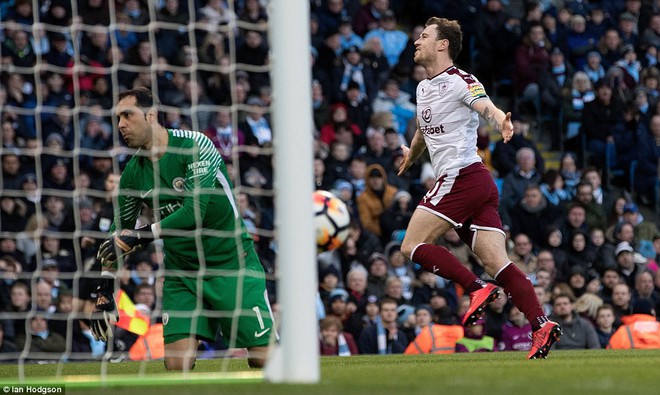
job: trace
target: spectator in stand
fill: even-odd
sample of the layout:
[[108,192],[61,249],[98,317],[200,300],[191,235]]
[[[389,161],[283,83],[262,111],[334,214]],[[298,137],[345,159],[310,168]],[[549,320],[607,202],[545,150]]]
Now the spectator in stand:
[[608,304],[604,304],[598,307],[597,312],[595,329],[598,336],[601,348],[606,348],[609,343],[610,339],[612,335],[616,329],[614,326],[615,318],[614,314],[614,310],[612,306]]
[[223,160],[229,164],[233,161],[233,150],[235,149],[235,145],[239,146],[244,144],[245,137],[243,133],[240,129],[234,130],[231,111],[224,109],[220,109],[217,113],[215,119],[209,127],[203,132],[211,140],[222,156]]
[[580,298],[585,294],[587,283],[587,274],[585,269],[582,265],[578,264],[579,265],[572,266],[569,272],[567,283],[570,288],[577,299],[576,303],[575,308],[578,313],[582,313],[584,311],[580,303],[585,303],[580,301]]
[[[353,185],[347,180],[351,178],[349,173],[351,149],[347,144],[339,142],[335,142],[330,145],[330,154],[325,161],[326,171],[331,179],[335,180],[334,189],[338,189],[339,191],[350,188],[350,196],[343,198],[338,195],[343,201],[351,200],[351,204],[354,205],[353,198]],[[338,182],[344,182],[348,185],[337,185]]]
[[[56,308],[55,312],[48,323],[49,329],[71,343],[71,351],[77,353],[92,353],[92,357],[98,357],[105,352],[105,343],[103,342],[94,340],[90,330],[78,319],[69,319],[70,314],[73,312],[73,296],[71,291],[67,291],[60,294],[57,300]],[[71,335],[68,334],[68,327],[71,326]]]
[[531,336],[532,330],[531,325],[527,320],[523,313],[514,306],[509,311],[508,321],[503,325],[501,338],[497,345],[497,351],[527,351],[531,349]]
[[383,14],[389,10],[389,0],[370,0],[363,5],[358,12],[353,21],[353,29],[358,35],[363,36],[368,32],[378,27],[380,18],[382,18]]
[[362,328],[361,315],[351,310],[349,303],[349,295],[347,291],[341,288],[337,288],[331,292],[328,299],[330,308],[328,312],[327,317],[333,316],[339,319],[342,323],[344,327],[344,330],[352,334],[354,338],[359,338]]
[[573,232],[579,230],[588,233],[589,229],[588,225],[586,222],[586,209],[579,203],[571,202],[567,208],[567,214],[560,225],[560,229],[562,234],[561,241],[562,239],[562,246],[567,247],[570,245],[570,239]]
[[[433,313],[431,307],[427,305],[421,305],[416,308],[415,314],[417,318],[417,324],[415,336],[404,352],[406,354],[412,355],[417,354],[453,354],[456,348],[456,344],[463,336],[463,328],[447,319],[443,319],[437,324],[432,322]],[[449,316],[449,309],[445,307],[443,316]]]
[[635,259],[635,253],[630,243],[626,241],[622,241],[616,246],[615,252],[618,268],[623,281],[632,289],[634,285],[635,276],[644,270],[646,264],[637,263]]
[[[248,114],[244,122],[239,125],[239,129],[242,130],[245,136],[245,153],[240,159],[240,166],[243,171],[253,168],[265,177],[266,185],[270,185],[272,170],[271,156],[263,153],[261,149],[271,147],[272,144],[273,134],[270,124],[264,115],[267,110],[264,106],[264,102],[260,99],[256,97],[251,97],[247,103],[249,107]],[[243,173],[243,177],[246,177],[246,173]]]
[[521,45],[516,49],[515,56],[515,67],[514,78],[521,104],[529,103],[533,103],[539,98],[540,90],[538,84],[540,75],[548,67],[549,61],[549,52],[550,43],[547,39],[542,25],[538,22],[533,22],[529,26],[526,34]]
[[660,115],[653,115],[651,118],[649,131],[639,135],[635,156],[638,161],[637,167],[635,171],[635,190],[639,195],[640,201],[645,205],[651,205],[655,200],[655,194],[654,189],[659,177],[660,147],[657,143],[660,139]]
[[[269,48],[268,43],[264,39],[262,31],[250,30],[245,33],[244,42],[236,48],[236,62],[254,66],[264,66],[268,64],[268,58]],[[263,85],[269,85],[269,78],[267,72],[254,72],[248,71],[250,84],[252,92],[257,92]]]
[[619,68],[622,72],[623,78],[621,82],[625,88],[632,90],[639,84],[640,80],[641,65],[637,58],[634,46],[631,44],[626,44],[621,47],[620,52],[621,58],[615,62],[615,66]]
[[634,234],[635,240],[652,240],[657,233],[658,235],[658,229],[655,223],[644,220],[639,211],[639,207],[634,203],[630,202],[625,204],[623,210],[623,221],[632,224],[634,228]]
[[382,230],[380,226],[380,215],[390,206],[397,191],[396,188],[387,183],[387,178],[386,173],[382,166],[375,164],[368,166],[366,171],[367,177],[365,191],[357,197],[357,205],[361,223],[364,228],[379,237],[382,236]]
[[593,157],[597,164],[600,164],[604,157],[606,144],[614,141],[613,135],[614,128],[622,126],[623,119],[620,105],[616,99],[612,96],[612,88],[606,80],[599,80],[596,84],[596,99],[586,104],[582,114],[582,127],[581,132],[586,135],[587,146],[586,148],[589,154]]
[[380,303],[380,319],[376,321],[376,325],[365,328],[360,335],[358,345],[361,354],[399,354],[404,352],[408,341],[404,334],[398,330],[397,321],[397,301],[387,298],[383,298]]
[[519,233],[513,237],[514,247],[511,255],[509,253],[509,258],[521,271],[527,275],[530,275],[535,272],[537,264],[537,258],[532,252],[534,247],[530,237],[523,233]]
[[65,68],[71,59],[72,55],[72,51],[69,46],[67,38],[64,34],[57,32],[53,32],[49,34],[50,50],[45,56],[45,60],[48,64],[59,67]]
[[612,336],[608,345],[608,349],[660,349],[660,324],[656,319],[656,313],[654,307],[651,302],[645,299],[641,299],[635,302],[632,310],[632,314],[622,317],[623,326],[619,328]]
[[602,58],[599,52],[594,50],[587,53],[586,58],[586,63],[582,71],[587,75],[589,82],[590,80],[589,90],[593,92],[591,88],[592,84],[594,84],[600,79],[605,77],[605,70],[602,63]]
[[565,294],[560,294],[554,298],[552,319],[561,324],[564,332],[564,336],[552,346],[555,350],[571,349],[596,349],[600,348],[599,339],[594,327],[589,321],[581,317],[574,311],[572,298]]
[[364,38],[367,42],[371,37],[376,36],[380,38],[383,46],[384,53],[391,68],[393,68],[398,62],[399,57],[402,51],[404,50],[408,40],[407,34],[402,31],[397,29],[397,21],[394,12],[387,10],[382,14],[377,28],[369,31]]
[[508,298],[504,292],[503,288],[499,286],[500,292],[498,297],[485,308],[486,312],[484,316],[486,321],[485,326],[485,331],[495,339],[495,344],[500,342],[502,334],[502,328],[508,317],[508,313],[513,304],[508,302]]
[[[354,81],[349,81],[345,94],[345,96],[342,100],[347,108],[348,119],[352,119],[361,131],[366,131],[370,121],[372,112],[370,104],[369,105],[371,98],[367,97],[367,95],[363,93],[358,83]],[[357,149],[365,144],[363,134],[355,143],[355,148]]]
[[514,133],[511,139],[506,144],[502,141],[498,141],[495,145],[493,153],[493,164],[498,173],[498,177],[505,178],[509,173],[515,169],[516,165],[516,156],[519,149],[524,147],[532,149],[535,155],[537,168],[542,175],[544,167],[544,159],[535,144],[531,139],[529,122],[516,115],[512,119]]
[[578,167],[577,163],[577,159],[576,155],[571,152],[565,152],[560,159],[560,164],[559,171],[564,181],[564,187],[569,193],[573,197],[575,197],[577,192],[576,189],[577,185],[580,181],[581,177],[581,172]]
[[[375,84],[376,87],[381,87],[390,76],[390,70],[392,66],[389,62],[385,54],[381,37],[377,36],[373,36],[366,40],[362,50],[363,57],[366,63],[370,65],[374,72]],[[370,102],[374,99],[375,94],[369,98]]]
[[615,285],[612,289],[612,301],[611,303],[614,309],[615,317],[615,326],[618,327],[622,324],[621,319],[623,316],[632,314],[632,295],[629,286],[624,282]]
[[0,354],[3,354],[3,357],[6,357],[8,353],[12,353],[17,351],[16,344],[5,336],[5,321],[0,321]]
[[13,313],[25,313],[16,318],[11,319],[11,327],[8,327],[5,331],[5,337],[15,340],[21,335],[26,334],[26,321],[27,313],[32,310],[32,304],[30,290],[29,286],[24,281],[15,281],[10,288],[10,304],[8,307],[7,311]]
[[593,188],[594,202],[597,204],[602,206],[604,211],[607,213],[611,211],[616,197],[612,192],[603,187],[601,174],[597,168],[589,167],[582,171],[582,182],[590,183]]
[[385,286],[388,275],[388,261],[386,256],[378,252],[374,252],[369,259],[368,263],[369,273],[367,281],[367,293],[381,299],[385,294]]
[[337,31],[343,19],[349,16],[348,12],[346,9],[344,0],[327,0],[324,6],[318,11],[319,27],[322,33],[329,31]]
[[636,47],[638,42],[639,38],[637,33],[638,29],[637,27],[638,21],[636,17],[632,13],[628,12],[623,12],[619,15],[618,28],[620,33],[622,46],[629,45]]
[[564,179],[558,171],[554,169],[550,169],[545,172],[542,178],[540,186],[540,190],[542,193],[548,204],[556,207],[561,210],[564,210],[566,205],[571,199],[571,195],[565,187]]
[[546,250],[540,250],[537,256],[537,268],[534,274],[530,278],[535,285],[539,285],[549,291],[556,282],[556,270],[554,266],[554,259],[550,251]]
[[375,96],[377,86],[375,72],[370,63],[364,60],[359,47],[355,45],[351,45],[343,50],[341,60],[332,70],[333,90],[333,101],[337,102],[344,98],[350,82],[354,82],[358,85],[361,95],[371,99]]
[[456,352],[487,352],[495,350],[495,342],[492,336],[486,336],[485,327],[485,322],[484,318],[480,318],[473,326],[464,328],[464,337],[456,342]]
[[340,36],[341,45],[344,50],[352,46],[356,46],[360,50],[364,44],[364,41],[362,37],[356,34],[353,30],[350,15],[342,18],[338,29]]
[[606,266],[602,271],[602,287],[598,294],[598,295],[605,303],[612,304],[612,296],[614,287],[621,282],[621,277],[618,271],[616,266]]
[[359,262],[368,267],[370,260],[374,251],[382,251],[382,246],[378,237],[369,231],[363,228],[358,219],[352,219],[349,225],[349,237],[353,239],[356,243],[357,251],[356,257]]
[[393,114],[393,127],[399,134],[405,138],[411,128],[411,124],[415,114],[415,105],[411,102],[411,98],[409,94],[400,90],[399,82],[394,79],[388,79],[382,86],[372,104],[374,113],[383,112],[389,112]]
[[536,156],[534,150],[526,147],[522,147],[516,151],[516,167],[504,179],[500,201],[502,203],[500,207],[500,214],[502,218],[502,223],[511,223],[511,217],[512,211],[517,203],[523,198],[526,188],[531,185],[538,185],[541,180],[541,173],[536,167]]
[[331,189],[334,181],[330,177],[326,172],[325,164],[323,160],[318,156],[314,158],[313,166],[313,170],[314,182],[316,190],[323,190],[327,191]]
[[590,51],[595,50],[598,37],[593,36],[591,32],[587,30],[587,25],[585,17],[581,15],[573,15],[570,20],[569,24],[570,30],[567,36],[567,44],[568,56],[571,63],[576,69],[581,70],[586,63],[586,54]]
[[480,81],[487,92],[493,92],[493,84],[499,77],[500,68],[493,68],[491,64],[504,64],[499,59],[501,55],[500,46],[505,45],[499,40],[494,38],[501,34],[508,16],[508,13],[501,0],[487,0],[478,14],[478,21],[475,34],[476,35],[475,46],[478,51],[475,61],[476,70],[475,74],[479,76]]
[[590,230],[590,242],[593,248],[594,256],[593,265],[594,263],[594,269],[600,273],[603,273],[604,268],[611,267],[616,267],[615,253],[614,255],[615,246],[606,241],[605,235],[603,229],[595,228]]
[[320,133],[320,141],[329,146],[336,141],[336,133],[338,128],[341,127],[348,129],[353,135],[353,141],[362,139],[362,132],[358,126],[348,117],[348,109],[346,105],[342,103],[336,103],[331,106],[330,115],[330,120],[321,126]]
[[554,47],[550,53],[550,62],[548,66],[539,77],[539,84],[541,95],[541,107],[544,114],[550,114],[557,117],[562,105],[562,101],[566,91],[570,89],[574,70],[572,65],[565,57],[563,51],[558,47]]
[[525,191],[522,199],[514,207],[511,213],[511,223],[509,224],[512,237],[522,233],[528,235],[533,242],[535,248],[542,246],[544,242],[544,236],[549,226],[555,224],[561,215],[561,209],[556,206],[549,203],[542,193],[539,185],[529,185]]
[[343,331],[343,326],[340,320],[336,317],[332,316],[328,316],[320,322],[319,327],[320,325],[320,355],[327,356],[349,356],[358,354],[358,348],[353,337],[350,333]]
[[[42,262],[41,277],[40,282],[43,282],[48,285],[50,290],[51,296],[54,301],[58,300],[60,293],[70,290],[64,282],[59,279],[59,270],[57,261],[53,259],[43,259]],[[39,296],[37,294],[37,299]]]
[[424,304],[429,304],[433,295],[438,294],[446,300],[447,298],[446,291],[441,287],[438,284],[436,276],[429,272],[423,270],[417,271],[417,281],[414,283],[413,294],[411,301],[411,305],[418,306]]
[[[564,124],[562,125],[565,135],[559,138],[565,138],[565,148],[574,151],[578,151],[580,142],[577,138],[580,132],[582,114],[585,104],[595,100],[595,95],[592,86],[592,81],[585,72],[579,71],[573,75],[570,94],[564,97],[562,107],[562,113]],[[593,54],[589,59],[596,58]],[[596,53],[591,52],[597,56],[601,56]]]
[[660,303],[660,296],[657,290],[654,289],[653,274],[650,270],[646,269],[637,274],[635,278],[634,290],[633,295],[633,300],[638,301],[642,299],[648,299],[654,307]]
[[18,350],[23,350],[29,342],[30,346],[28,352],[33,353],[48,353],[53,355],[50,358],[42,357],[37,358],[43,360],[51,359],[60,360],[60,354],[64,352],[66,348],[66,342],[64,338],[58,334],[50,331],[48,327],[48,322],[43,314],[37,314],[29,320],[30,329],[29,333],[23,335],[17,336],[16,343]]
[[574,201],[580,204],[585,208],[586,222],[589,229],[600,228],[604,228],[606,224],[606,216],[603,207],[594,201],[593,192],[593,186],[589,183],[583,183],[581,182],[576,185],[576,193]]
[[18,155],[10,151],[2,155],[2,181],[3,189],[8,190],[16,190],[20,189],[19,181],[22,179],[23,175],[21,171],[21,166],[20,159]]
[[360,266],[355,266],[349,270],[346,276],[346,289],[349,294],[349,305],[352,304],[350,308],[357,312],[361,317],[365,312],[368,295],[367,291],[368,279],[368,272],[363,266],[359,265]]
[[262,30],[266,30],[267,26],[268,19],[268,14],[266,9],[259,0],[246,0],[243,5],[243,9],[239,12],[238,16],[238,20],[252,24],[259,24]]

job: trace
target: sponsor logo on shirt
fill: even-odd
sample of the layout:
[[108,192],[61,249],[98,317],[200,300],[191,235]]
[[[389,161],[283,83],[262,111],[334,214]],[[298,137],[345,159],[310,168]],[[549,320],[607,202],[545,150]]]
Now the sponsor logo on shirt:
[[421,113],[422,117],[423,120],[428,123],[429,122],[431,121],[432,117],[432,112],[431,107],[427,107],[423,109]]
[[440,134],[444,134],[445,132],[444,125],[441,124],[437,126],[431,125],[429,125],[421,126],[420,129],[423,134],[427,135]]
[[446,83],[442,83],[444,84],[439,85],[438,92],[439,96],[441,97],[446,94],[448,89],[448,84]]
[[204,175],[202,174],[207,174],[211,165],[211,161],[207,160],[199,160],[201,161],[193,162],[187,165],[187,169],[193,173],[193,176]]
[[173,179],[172,183],[172,187],[175,191],[179,192],[183,192],[185,188],[184,187],[185,183],[185,179],[182,177],[177,177]]

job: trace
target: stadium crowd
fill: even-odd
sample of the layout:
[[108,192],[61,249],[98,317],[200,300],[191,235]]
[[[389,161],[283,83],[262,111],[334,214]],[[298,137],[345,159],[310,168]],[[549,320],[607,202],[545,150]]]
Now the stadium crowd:
[[[420,269],[399,251],[414,206],[437,180],[429,164],[423,160],[403,176],[396,175],[403,155],[399,145],[408,143],[415,130],[416,83],[429,76],[413,62],[414,42],[430,15],[460,20],[465,40],[457,65],[476,75],[492,98],[514,113],[514,138],[505,145],[481,127],[477,148],[501,189],[500,208],[511,260],[528,275],[546,312],[565,329],[556,349],[660,347],[660,329],[652,337],[641,333],[633,346],[615,332],[641,321],[653,321],[660,306],[660,237],[657,214],[660,161],[660,2],[644,0],[578,1],[546,0],[311,0],[311,88],[315,138],[313,175],[316,188],[333,192],[347,204],[352,214],[349,237],[341,248],[318,255],[319,289],[317,299],[320,347],[323,355],[529,350],[531,326],[504,296],[490,304],[484,320],[465,330],[458,324],[470,301],[461,288]],[[238,203],[267,272],[270,297],[275,304],[276,241],[274,237],[273,172],[270,150],[274,134],[268,109],[271,99],[265,0],[235,0],[231,7],[223,0],[160,0],[152,7],[142,0],[78,0],[75,8],[68,0],[9,0],[0,5],[2,28],[0,99],[2,181],[0,231],[0,354],[28,348],[39,360],[71,350],[85,360],[102,356],[106,345],[95,340],[78,315],[78,278],[88,271],[113,218],[113,197],[128,154],[110,116],[114,98],[121,89],[151,87],[161,100],[165,127],[204,131],[222,154],[238,187]],[[118,274],[122,290],[155,323],[160,321],[159,302],[162,280],[162,257],[156,242],[149,250],[131,257]],[[483,280],[490,280],[469,248],[451,230],[439,241]],[[113,349],[128,352],[138,336],[118,328]],[[545,163],[541,143],[562,154],[557,166]],[[221,337],[216,344],[203,343],[206,350],[223,349]]]

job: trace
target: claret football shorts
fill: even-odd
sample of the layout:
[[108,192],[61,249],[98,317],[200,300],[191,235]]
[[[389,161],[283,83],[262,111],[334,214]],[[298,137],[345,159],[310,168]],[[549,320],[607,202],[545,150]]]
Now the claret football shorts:
[[499,196],[497,188],[488,169],[480,161],[459,170],[451,171],[440,177],[419,203],[418,208],[428,211],[444,219],[454,225],[458,234],[467,245],[473,248],[474,233],[478,230],[498,231],[504,234],[500,217],[498,212]]

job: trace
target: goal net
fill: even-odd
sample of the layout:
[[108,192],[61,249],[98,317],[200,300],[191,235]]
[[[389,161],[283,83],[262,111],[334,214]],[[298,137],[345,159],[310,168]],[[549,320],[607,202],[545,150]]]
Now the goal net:
[[[98,375],[104,375],[110,363],[131,360],[140,361],[134,372],[145,374],[147,361],[163,357],[162,326],[184,318],[191,328],[223,326],[200,342],[196,359],[222,359],[221,371],[231,370],[232,357],[246,357],[239,335],[243,319],[250,318],[263,330],[266,310],[246,304],[245,298],[264,297],[295,323],[294,307],[286,307],[286,298],[276,295],[276,260],[298,261],[313,256],[311,234],[311,177],[300,171],[300,163],[311,169],[311,147],[311,111],[299,104],[309,102],[309,84],[299,82],[309,74],[308,2],[267,0],[80,0],[14,0],[0,5],[2,75],[0,93],[2,132],[2,218],[0,222],[0,267],[3,277],[0,293],[3,350],[0,362],[18,362],[20,381],[26,378],[25,363],[48,362],[101,361]],[[95,255],[115,220],[118,234],[124,224],[135,222],[135,228],[163,220],[183,206],[182,200],[194,204],[188,228],[163,230],[163,238],[186,238],[190,244],[168,244],[162,240],[118,260],[115,297],[121,317],[108,343],[94,340],[84,319],[93,307],[94,286],[99,275]],[[151,165],[150,179],[130,176],[132,184],[119,186],[121,174],[130,174],[132,157],[149,162],[151,153],[130,144],[130,134],[120,133],[116,108],[121,91],[146,87],[158,103],[158,122],[170,130],[170,138],[193,138],[185,130],[197,131],[206,135],[226,164],[226,171],[216,174],[218,188],[207,188],[195,179],[195,167],[204,165],[202,148],[170,145]],[[183,278],[196,295],[184,310],[163,311],[163,294],[173,290],[169,278]],[[204,198],[222,197],[242,220],[229,227],[209,226],[205,210],[219,209]],[[232,300],[233,309],[220,310],[210,303],[205,284],[212,278],[234,279],[235,288],[216,290],[222,300]],[[187,178],[168,178],[168,173],[183,156],[196,158]],[[220,244],[232,243],[236,266],[218,264],[224,258],[213,255]],[[310,300],[298,306],[309,307],[313,302],[314,275],[303,276],[303,292]],[[266,295],[255,295],[245,290],[251,279],[266,279]],[[253,244],[264,271],[254,270],[248,257]],[[282,380],[282,354],[279,350],[273,380]],[[300,21],[288,23],[284,11],[274,12],[274,2]],[[298,99],[297,115],[286,107],[292,95]],[[310,247],[295,248],[297,230]],[[289,237],[282,232],[275,243],[275,228],[291,229]],[[264,332],[275,349],[276,330]],[[310,218],[294,214],[307,204]],[[316,337],[314,320],[306,339]],[[318,360],[302,358],[303,363],[318,364]],[[300,282],[295,267],[289,272]],[[275,78],[278,60],[281,79]],[[174,291],[170,300],[181,301]]]

